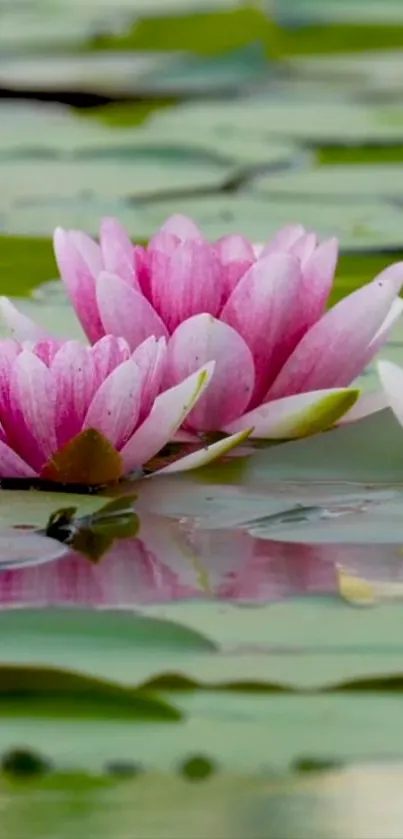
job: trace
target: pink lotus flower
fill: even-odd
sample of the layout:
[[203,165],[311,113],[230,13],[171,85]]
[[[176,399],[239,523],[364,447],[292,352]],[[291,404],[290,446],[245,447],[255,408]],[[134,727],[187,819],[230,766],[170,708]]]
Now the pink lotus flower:
[[[55,230],[54,245],[59,269],[76,312],[91,343],[108,333],[125,338],[133,351],[150,335],[168,340],[168,348],[165,384],[172,387],[213,359],[216,364],[211,384],[182,424],[182,437],[190,439],[200,432],[220,431],[231,434],[253,426],[252,437],[281,439],[300,437],[329,428],[345,414],[350,421],[384,406],[377,395],[365,398],[350,410],[360,394],[348,388],[382,346],[403,309],[403,302],[397,298],[403,282],[403,262],[391,266],[368,284],[325,312],[337,261],[337,241],[333,239],[318,244],[317,236],[298,225],[281,230],[265,247],[252,245],[246,238],[232,234],[210,245],[192,220],[173,215],[145,247],[133,246],[124,230],[115,220],[107,219],[101,224],[100,245],[80,231]],[[18,338],[31,336],[29,323],[7,302],[0,309]]]
[[[167,362],[166,339],[150,337],[132,353],[124,339],[106,336],[89,348],[76,341],[41,340],[29,348],[12,340],[0,341],[0,478],[33,478],[39,476],[67,483],[106,483],[134,470],[154,457],[173,436],[204,391],[213,374],[214,363],[208,363],[173,387],[163,390],[162,382]],[[243,439],[246,435],[236,435],[192,454],[160,471],[175,471],[198,466],[215,458]]]

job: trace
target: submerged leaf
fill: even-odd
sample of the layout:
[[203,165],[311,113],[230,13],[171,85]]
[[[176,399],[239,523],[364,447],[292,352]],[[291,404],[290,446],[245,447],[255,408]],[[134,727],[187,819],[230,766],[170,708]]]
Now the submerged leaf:
[[121,458],[119,454],[104,436],[95,429],[89,428],[79,434],[57,452],[43,469],[41,477],[47,480],[56,481],[63,484],[70,484],[103,485],[117,481],[122,476],[123,470]]

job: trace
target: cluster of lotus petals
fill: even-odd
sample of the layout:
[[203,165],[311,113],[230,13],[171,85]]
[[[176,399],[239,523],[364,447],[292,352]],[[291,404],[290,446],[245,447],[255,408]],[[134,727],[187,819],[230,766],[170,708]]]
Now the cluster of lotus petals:
[[185,454],[156,471],[169,472],[195,468],[216,459],[250,438],[285,441],[329,430],[340,422],[353,422],[389,404],[403,425],[403,371],[386,361],[379,363],[381,392],[363,397],[353,383],[384,344],[403,310],[399,295],[403,282],[403,263],[396,263],[333,307],[327,308],[337,263],[338,245],[335,239],[319,242],[317,235],[297,225],[282,229],[265,246],[253,244],[241,235],[231,235],[210,243],[191,219],[173,215],[144,247],[133,244],[125,230],[113,218],[102,221],[98,243],[81,231],[56,229],[53,246],[60,275],[89,343],[51,336],[15,308],[9,299],[1,298],[0,310],[11,337],[0,341],[0,478],[42,478],[63,483],[102,484],[142,470],[172,442],[185,445]]

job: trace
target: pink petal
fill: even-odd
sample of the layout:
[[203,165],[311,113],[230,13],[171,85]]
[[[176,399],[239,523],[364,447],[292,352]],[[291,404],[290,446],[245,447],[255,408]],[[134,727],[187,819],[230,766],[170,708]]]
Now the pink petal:
[[214,369],[214,363],[209,363],[176,386],[165,391],[156,398],[150,414],[125,445],[121,451],[125,471],[129,472],[144,464],[157,454],[173,437],[211,381]]
[[184,320],[198,313],[205,312],[216,315],[219,309],[222,297],[220,261],[209,244],[197,241],[189,240],[178,246],[169,258],[158,251],[153,252],[151,266],[151,288],[153,305],[171,333]]
[[300,336],[299,296],[302,279],[299,263],[297,259],[285,253],[273,253],[272,255],[259,259],[241,280],[222,310],[221,319],[233,327],[245,340],[252,352],[255,364],[256,376],[255,389],[252,401],[253,406],[259,403],[289,355],[293,351]]
[[249,262],[251,263],[255,261],[255,256],[252,244],[248,239],[240,235],[233,234],[223,237],[214,243],[214,249],[223,265],[227,265],[234,261]]
[[306,232],[304,227],[300,225],[290,225],[279,230],[265,246],[261,252],[259,258],[265,257],[279,251],[288,251]]
[[213,378],[208,388],[187,418],[187,426],[198,431],[219,430],[224,425],[243,413],[250,401],[254,386],[255,375],[252,354],[242,337],[231,327],[207,314],[201,314],[188,319],[178,326],[168,343],[168,378],[173,385],[178,383],[209,361],[216,361]]
[[155,250],[168,256],[171,256],[179,246],[181,243],[181,239],[174,235],[160,230],[150,239],[148,246],[148,253],[151,258]]
[[301,333],[300,338],[323,315],[333,283],[338,257],[338,240],[334,238],[321,243],[314,251],[311,256],[306,259],[302,267],[303,279],[299,301],[300,305]]
[[81,431],[84,420],[97,386],[96,370],[91,350],[76,341],[68,341],[57,353],[51,366],[51,370],[55,391],[55,424],[58,447],[60,448]]
[[41,359],[46,366],[50,367],[55,356],[64,344],[65,342],[61,340],[50,339],[50,340],[46,339],[39,341],[32,347],[32,351],[37,357]]
[[314,233],[305,233],[288,248],[288,252],[299,259],[302,265],[313,255],[317,246],[317,235]]
[[217,241],[214,245],[214,249],[220,259],[221,265],[221,280],[223,288],[223,302],[225,302],[242,277],[251,266],[255,260],[255,256],[253,247],[249,240],[244,237],[237,235],[229,235]]
[[353,370],[357,358],[363,358],[368,345],[377,333],[389,311],[403,283],[403,263],[396,263],[378,276],[374,281],[349,295],[330,310],[307,332],[284,366],[276,380],[266,395],[265,400],[276,399],[291,394],[337,386],[342,387],[348,385],[356,374]]
[[203,239],[204,238],[200,230],[194,221],[190,218],[184,215],[178,214],[173,214],[161,227],[159,233],[164,233],[175,236],[182,242],[192,239]]
[[50,458],[57,448],[57,443],[55,429],[55,396],[51,372],[41,360],[32,353],[24,350],[17,356],[12,369],[10,381],[9,406],[2,416],[2,422],[10,444],[26,462],[38,472]]
[[200,438],[198,434],[180,429],[175,433],[173,438],[173,442],[182,443],[200,443]]
[[103,383],[94,396],[83,423],[83,428],[95,428],[107,438],[117,450],[127,441],[137,424],[141,403],[141,372],[135,363],[130,359],[116,368]]
[[134,248],[125,229],[114,218],[106,218],[101,222],[100,235],[100,243],[104,266],[106,272],[116,275],[140,291],[135,272],[135,261]]
[[403,369],[392,362],[386,361],[379,361],[377,367],[382,387],[386,395],[388,403],[400,424],[403,425]]
[[360,395],[357,401],[349,411],[338,421],[337,425],[341,425],[349,423],[355,422],[380,411],[388,407],[388,402],[386,394],[381,391],[376,391],[377,392],[364,393]]
[[99,387],[109,374],[119,365],[130,358],[131,352],[128,344],[125,339],[110,335],[106,335],[95,343],[90,350],[93,360],[95,370],[97,387]]
[[358,399],[359,391],[347,389],[329,389],[290,396],[272,402],[261,405],[226,426],[223,430],[230,434],[235,433],[253,427],[251,437],[265,439],[294,439],[327,430],[347,412]]
[[393,302],[388,313],[381,326],[362,354],[353,359],[351,367],[348,372],[352,380],[361,373],[363,369],[367,366],[378,352],[385,344],[393,330],[397,322],[400,318],[403,312],[403,301],[399,298]]
[[0,341],[0,414],[9,407],[9,393],[11,373],[14,363],[17,357],[22,350],[21,346],[14,339],[5,339]]
[[134,256],[135,272],[140,289],[149,301],[150,300],[151,294],[150,286],[151,280],[150,265],[151,267],[151,254],[143,246],[136,245],[134,248]]
[[100,247],[93,239],[83,232],[78,230],[70,230],[68,233],[70,241],[81,257],[87,266],[91,274],[96,277],[103,267],[102,253]]
[[95,279],[98,272],[102,267],[100,253],[98,261],[97,254],[98,245],[83,234],[67,232],[58,227],[54,234],[54,251],[60,274],[65,283],[73,306],[83,328],[91,342],[98,340],[105,333],[98,312],[96,300]]
[[37,473],[15,452],[4,442],[0,439],[0,478],[32,478],[37,476]]
[[13,338],[20,342],[28,341],[35,342],[49,337],[45,330],[37,324],[30,318],[19,311],[11,302],[8,298],[4,296],[0,298],[0,316],[9,330]]
[[146,298],[118,277],[102,272],[97,279],[96,295],[100,314],[105,332],[125,339],[133,350],[152,334],[156,337],[167,337],[166,327]]
[[139,420],[142,421],[149,413],[155,400],[161,389],[167,365],[167,350],[165,338],[156,339],[151,335],[149,338],[136,348],[132,356],[132,360],[135,361],[141,372],[142,376],[142,389],[141,408]]
[[153,473],[150,477],[163,474],[172,474],[191,470],[205,466],[214,461],[226,455],[235,448],[245,441],[250,435],[251,429],[247,429],[227,437],[213,444],[201,448],[194,452],[175,461],[167,466]]

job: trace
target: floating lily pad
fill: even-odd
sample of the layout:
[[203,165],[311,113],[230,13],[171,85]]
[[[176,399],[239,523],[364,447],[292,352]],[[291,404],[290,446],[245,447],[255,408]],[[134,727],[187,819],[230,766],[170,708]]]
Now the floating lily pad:
[[152,93],[152,86],[147,80],[151,73],[162,74],[166,71],[176,58],[175,54],[122,52],[115,53],[112,51],[103,53],[65,54],[42,54],[26,57],[7,57],[0,61],[0,87],[13,91],[25,91],[28,95],[31,91],[40,92],[52,92],[61,94],[68,91],[115,97],[119,99],[137,92]]
[[[403,88],[403,52],[399,50],[386,49],[382,50],[377,49],[372,52],[356,53],[346,53],[336,56],[316,55],[318,56],[295,57],[288,59],[287,64],[292,73],[301,80],[305,80],[306,84],[326,82],[347,96],[358,94],[369,96],[372,101],[380,102],[386,97],[392,99],[400,96]],[[376,8],[377,4],[371,4],[372,8]],[[399,111],[399,102],[397,106]]]
[[181,211],[195,218],[209,238],[213,239],[228,233],[240,232],[255,241],[265,241],[281,227],[291,223],[300,223],[319,232],[324,237],[336,235],[340,238],[342,249],[363,250],[397,247],[401,244],[403,214],[385,203],[365,201],[352,203],[348,200],[337,205],[311,202],[301,199],[275,201],[256,195],[255,197],[243,194],[234,196],[218,195],[214,197],[151,203],[143,215],[144,233],[147,221],[153,231],[159,226],[170,213]]
[[237,92],[267,77],[268,61],[262,44],[254,44],[218,56],[197,57],[191,54],[170,52],[99,51],[79,54],[73,53],[35,55],[29,57],[13,56],[0,60],[0,85],[9,91],[24,92],[27,97],[46,95],[62,102],[68,93],[72,103],[82,95],[99,97],[118,101],[137,97],[172,97],[217,95]]
[[[329,101],[329,97],[318,100],[304,101],[296,98],[293,102],[267,99],[262,96],[245,102],[231,102],[224,106],[220,103],[182,105],[169,114],[162,114],[154,118],[160,124],[160,130],[173,130],[174,123],[181,124],[185,132],[190,124],[204,133],[211,132],[223,137],[234,132],[246,142],[253,137],[270,139],[281,138],[307,143],[314,146],[333,143],[338,143],[344,146],[377,143],[386,145],[401,142],[403,138],[403,121],[392,121],[386,118],[389,112],[379,106],[372,107],[354,102]],[[396,108],[396,114],[402,110]]]
[[[74,704],[57,718],[58,706],[55,702],[53,715],[37,701],[34,708],[27,701],[25,708],[0,701],[0,751],[7,755],[23,740],[26,750],[43,758],[61,771],[74,768],[83,772],[101,772],[107,763],[135,761],[144,771],[180,772],[182,766],[196,756],[201,756],[212,765],[212,770],[255,774],[285,771],[301,757],[311,756],[319,761],[331,757],[336,761],[368,760],[403,757],[403,736],[398,723],[401,695],[355,694],[294,696],[228,692],[170,692],[161,697],[158,716],[158,696],[149,702],[149,719],[128,719],[129,714],[116,704],[115,714],[109,713],[109,719],[102,719],[102,705],[92,718],[82,712],[74,713]],[[176,703],[186,717],[182,722],[168,722],[169,702],[173,712]],[[318,726],[318,720],[332,720],[332,724]],[[267,747],[268,738],[271,744],[269,754]]]
[[322,166],[318,168],[301,171],[278,174],[263,175],[254,180],[254,188],[274,198],[278,197],[290,199],[305,200],[311,202],[330,202],[336,209],[335,202],[353,202],[362,203],[363,199],[375,200],[381,198],[402,202],[403,165],[385,164],[375,165],[344,165]]
[[139,155],[128,160],[116,153],[116,158],[67,161],[50,160],[43,161],[31,160],[8,161],[0,164],[0,175],[4,189],[0,210],[4,214],[8,207],[24,207],[49,200],[73,199],[82,200],[86,197],[96,197],[101,201],[148,196],[155,196],[166,191],[175,191],[219,188],[231,172],[230,168],[194,159],[187,160],[170,159],[166,161],[155,156]]
[[381,7],[376,3],[369,3],[364,0],[327,0],[325,5],[319,0],[284,0],[279,10],[280,18],[291,21],[296,18],[299,22],[304,21],[310,23],[314,21],[321,21],[363,23],[384,23],[388,21],[394,23],[403,22],[403,11],[399,0],[385,0]]
[[52,513],[62,508],[77,507],[77,515],[82,516],[89,515],[102,508],[105,503],[105,498],[90,495],[32,490],[9,490],[1,489],[0,524],[0,530],[17,526],[28,526],[44,529]]

